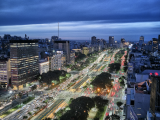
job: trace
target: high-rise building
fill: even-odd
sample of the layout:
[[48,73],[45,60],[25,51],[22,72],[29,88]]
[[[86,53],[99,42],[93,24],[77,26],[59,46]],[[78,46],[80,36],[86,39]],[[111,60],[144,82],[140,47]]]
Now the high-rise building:
[[139,44],[141,47],[144,43],[144,36],[140,36]]
[[97,43],[97,40],[95,36],[92,36],[91,39],[91,43],[92,45]]
[[75,63],[75,51],[73,49],[70,53],[70,64],[74,65]]
[[62,70],[64,66],[66,63],[66,55],[62,53],[64,52],[62,51],[57,51],[56,54],[51,57],[51,71],[58,70]]
[[68,64],[69,62],[70,64],[70,42],[68,41],[54,41],[54,49],[57,51],[63,51],[63,55],[64,53],[67,57],[66,59]]
[[152,83],[151,86],[150,103],[150,112],[151,112],[153,117],[155,118],[156,117],[156,113],[160,113],[160,76],[158,76],[158,72],[157,74],[156,72],[154,76],[151,76]]
[[9,84],[9,80],[11,76],[10,61],[10,59],[4,58],[5,59],[0,59],[0,88],[7,88],[7,87]]
[[38,47],[38,40],[10,40],[10,52],[11,70],[11,82],[14,88],[12,89],[20,89],[26,86],[26,83],[32,81],[34,78],[39,72],[39,64]]
[[147,45],[152,45],[152,41],[149,41]]
[[144,36],[140,36],[140,40],[144,41]]
[[52,36],[51,39],[52,44],[54,41],[60,40],[58,38],[58,36]]
[[121,38],[121,43],[125,44],[123,43],[125,43],[125,39],[123,38]]
[[114,36],[109,36],[109,44],[114,44],[115,43],[114,40]]
[[152,38],[153,43],[152,48],[153,53],[154,52],[158,50],[158,39],[156,38]]

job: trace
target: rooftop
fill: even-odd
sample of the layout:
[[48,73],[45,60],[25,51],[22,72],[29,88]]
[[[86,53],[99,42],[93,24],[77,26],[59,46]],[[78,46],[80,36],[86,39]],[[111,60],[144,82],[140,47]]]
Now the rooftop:
[[149,110],[150,104],[149,105],[150,101],[150,95],[148,94],[135,94],[135,103],[134,107],[132,107],[136,114],[138,118],[146,118],[147,112]]
[[38,43],[38,40],[10,40],[10,43]]
[[150,94],[150,92],[151,80],[146,80],[148,81],[145,81],[135,84],[135,92],[137,93],[146,94]]
[[66,41],[62,40],[64,41],[60,40],[62,41],[54,41],[54,43],[64,43],[68,42],[69,44],[69,41],[65,40]]

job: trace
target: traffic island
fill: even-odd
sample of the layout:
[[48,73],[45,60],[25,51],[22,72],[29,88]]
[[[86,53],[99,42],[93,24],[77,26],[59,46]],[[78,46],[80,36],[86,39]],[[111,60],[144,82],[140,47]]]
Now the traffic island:
[[7,116],[12,113],[18,109],[22,107],[23,106],[18,105],[9,110],[3,113],[0,117],[1,118],[3,118]]
[[[3,118],[7,116],[20,108],[24,106],[22,105],[18,105],[16,106],[11,109],[10,109],[2,114],[0,117],[1,118]],[[27,97],[29,98],[22,103],[25,104],[26,104],[34,99],[34,97]]]

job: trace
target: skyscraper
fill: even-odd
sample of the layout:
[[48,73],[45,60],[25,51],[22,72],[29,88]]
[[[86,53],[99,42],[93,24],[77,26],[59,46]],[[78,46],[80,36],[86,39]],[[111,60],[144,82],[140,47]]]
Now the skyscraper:
[[152,38],[153,43],[152,47],[152,51],[155,52],[157,49],[158,51],[158,39],[156,38]]
[[52,36],[51,39],[52,44],[54,41],[60,40],[58,38],[58,36]]
[[12,89],[20,89],[26,86],[26,83],[33,80],[33,79],[39,72],[39,64],[38,47],[38,40],[10,40],[10,52],[11,70],[11,82],[14,88]]
[[97,40],[95,36],[92,36],[91,39],[91,43],[92,45],[97,43]]
[[141,47],[144,43],[144,36],[140,36],[139,44]]
[[67,63],[71,62],[70,61],[70,42],[68,41],[54,41],[54,49],[57,51],[63,51],[63,53],[67,55]]
[[121,43],[125,43],[125,39],[123,38],[121,38]]
[[109,44],[114,44],[115,43],[114,40],[114,36],[109,36]]

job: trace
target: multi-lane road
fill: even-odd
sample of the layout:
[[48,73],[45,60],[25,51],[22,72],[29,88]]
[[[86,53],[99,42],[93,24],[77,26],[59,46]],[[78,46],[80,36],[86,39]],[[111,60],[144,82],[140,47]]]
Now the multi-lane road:
[[64,99],[59,99],[53,103],[54,104],[49,107],[50,108],[45,108],[47,109],[36,118],[33,120],[42,120],[47,116],[48,116],[52,113],[57,109],[58,109],[58,107],[66,100]]
[[[96,94],[89,92],[85,92],[85,89],[79,89],[87,80],[99,74],[104,71],[95,72],[92,70],[88,72],[88,74],[81,71],[79,73],[81,74],[76,74],[74,75],[69,79],[60,85],[58,86],[60,87],[55,88],[52,90],[45,92],[44,92],[40,98],[37,98],[38,104],[44,104],[43,101],[49,95],[51,96],[55,99],[49,103],[48,104],[49,107],[48,107],[35,117],[34,116],[34,120],[40,120],[45,118],[49,116],[55,112],[58,107],[59,106],[65,102],[69,101],[70,98],[76,98],[82,96],[87,96],[92,97],[96,95]],[[12,120],[16,119],[16,120],[21,119],[23,118],[19,118],[24,115],[30,110],[32,105],[33,107],[32,110],[35,109],[36,105],[34,107],[33,104],[34,103],[30,103],[31,106],[24,107],[24,108],[17,111],[4,119],[7,120]],[[107,52],[103,52],[97,60],[88,67],[86,68],[88,69],[92,67],[92,65],[98,63],[98,66],[102,66],[107,64],[110,62],[101,62],[100,64],[100,61],[106,53]],[[67,90],[66,89],[68,84],[73,80],[79,76],[79,75],[83,75],[84,76],[83,78],[79,80],[79,82],[74,85],[74,86]],[[111,98],[112,97],[116,97],[114,96],[109,96],[109,98],[110,100]],[[75,92],[72,92],[72,89],[75,89]],[[114,76],[115,78],[120,76]],[[45,94],[49,94],[45,96],[43,96]],[[106,98],[108,97],[108,96],[103,96]],[[114,59],[112,56],[112,60]],[[43,100],[39,100],[43,98]],[[119,95],[118,97],[115,98],[119,98]],[[34,104],[36,104],[35,102]],[[53,115],[52,117],[54,117]]]

